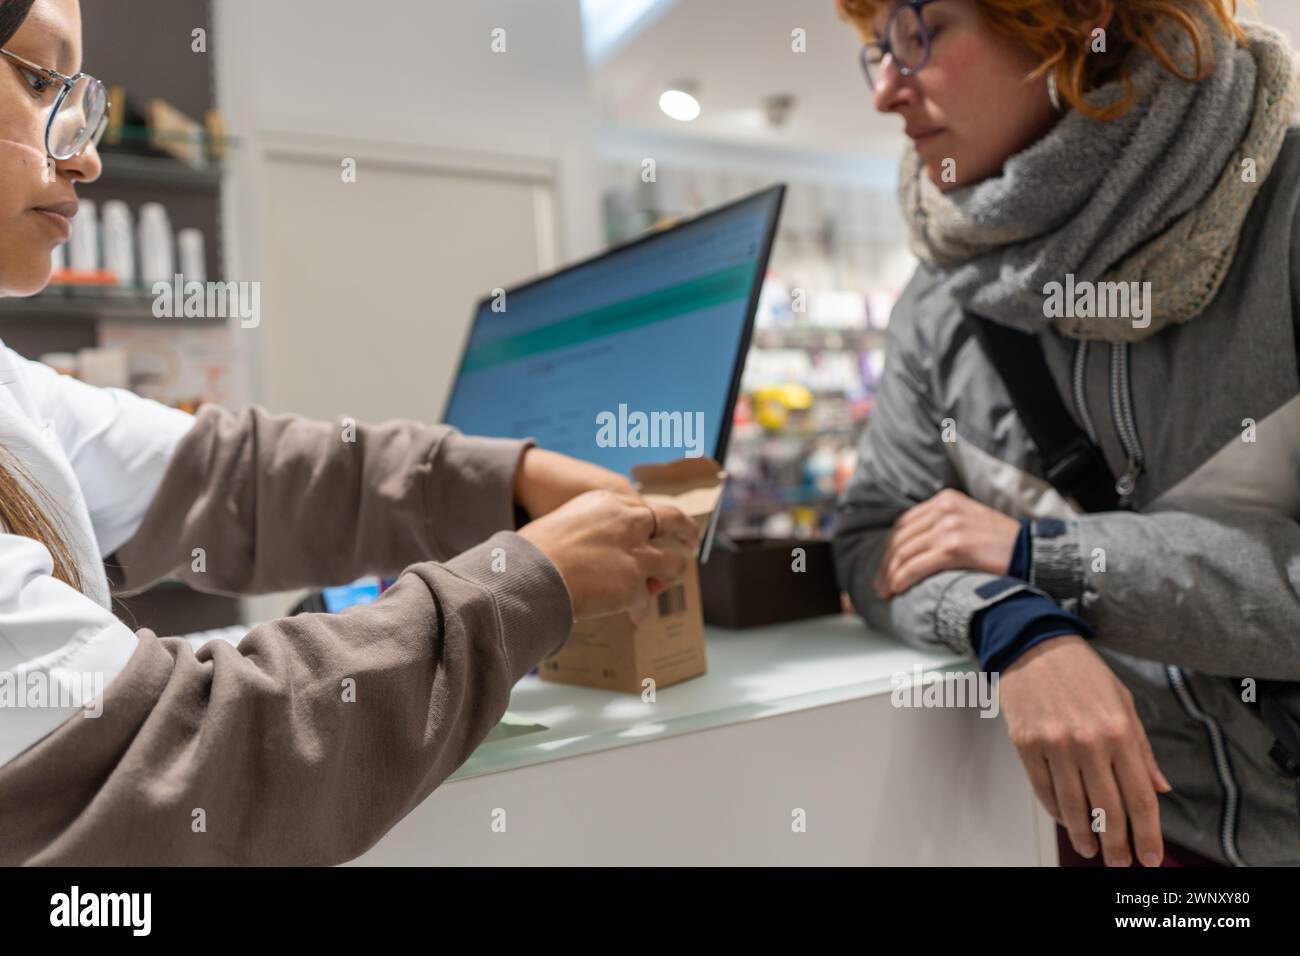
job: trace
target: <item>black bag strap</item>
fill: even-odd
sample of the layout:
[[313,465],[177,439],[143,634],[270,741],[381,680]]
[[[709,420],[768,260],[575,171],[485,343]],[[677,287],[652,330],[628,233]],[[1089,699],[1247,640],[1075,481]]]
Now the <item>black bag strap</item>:
[[[1258,714],[1275,737],[1275,742],[1268,755],[1284,773],[1290,775],[1295,782],[1297,805],[1297,822],[1300,826],[1300,683],[1262,680],[1256,684]],[[1241,686],[1241,681],[1234,681],[1234,694]]]
[[1088,512],[1114,511],[1119,507],[1116,480],[1101,452],[1071,415],[1052,377],[1038,336],[1016,330],[968,312],[967,317],[985,353],[1003,381],[1019,416],[1040,452],[1047,480],[1062,494]]
[[[1256,683],[1257,699],[1260,715],[1276,737],[1281,753],[1290,758],[1290,771],[1300,778],[1300,683],[1265,680],[1261,680]],[[1275,752],[1274,759],[1282,763]]]

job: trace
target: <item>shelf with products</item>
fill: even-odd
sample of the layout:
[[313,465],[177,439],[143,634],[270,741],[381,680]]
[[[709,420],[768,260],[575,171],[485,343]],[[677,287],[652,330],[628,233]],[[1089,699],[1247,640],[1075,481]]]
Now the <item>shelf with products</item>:
[[[227,320],[219,317],[230,305],[212,312],[187,309],[188,293],[173,293],[161,304],[151,276],[173,285],[178,274],[198,281],[222,275],[221,234],[221,195],[204,185],[189,184],[175,173],[176,160],[131,157],[139,176],[114,185],[97,183],[83,189],[78,214],[73,218],[70,239],[53,250],[51,284],[33,296],[0,298],[0,335],[8,346],[33,359],[46,352],[65,352],[96,346],[101,326],[123,323],[150,323],[175,328],[224,326]],[[226,283],[205,299],[229,300]],[[157,181],[147,174],[151,170],[163,177]]]
[[80,205],[67,242],[53,249],[51,283],[35,296],[0,299],[0,338],[15,351],[96,385],[125,388],[189,411],[204,401],[228,404],[240,401],[231,315],[243,316],[245,284],[211,279],[222,275],[222,158],[231,141],[214,139],[205,132],[178,133],[133,126],[111,127],[101,150],[104,173],[96,182],[79,187]]
[[[745,434],[740,428],[731,440],[726,463],[729,479],[720,517],[720,528],[733,537],[763,536],[772,537],[823,537],[828,535],[836,499],[846,485],[856,462],[857,425],[849,428],[821,429],[806,433],[764,430],[760,435]],[[738,417],[746,415],[751,396],[742,396],[737,409]]]
[[886,331],[871,324],[873,311],[865,295],[827,289],[811,296],[814,306],[805,313],[797,307],[808,303],[802,287],[769,274],[762,293],[751,349],[746,361],[727,459],[730,480],[720,519],[722,530],[732,536],[825,538],[832,530],[835,503],[854,471],[857,441],[868,418],[883,365]]
[[99,148],[103,168],[98,182],[127,181],[143,181],[152,184],[172,184],[216,190],[220,187],[228,151],[239,146],[239,140],[224,134],[213,134],[201,129],[191,132],[152,128],[146,125],[124,125],[112,128]]
[[753,347],[768,350],[797,349],[817,351],[866,351],[883,347],[886,334],[884,330],[872,328],[844,328],[810,325],[757,328],[754,333]]
[[210,325],[223,323],[223,319],[187,317],[183,316],[162,318],[154,316],[154,304],[157,297],[152,289],[136,284],[125,286],[101,283],[54,283],[34,296],[0,298],[0,322],[18,322],[29,319],[62,320],[73,322],[122,321],[150,321]]
[[116,151],[105,151],[102,155],[102,173],[95,183],[80,188],[85,194],[90,195],[118,185],[142,183],[154,186],[190,188],[214,193],[220,190],[225,166],[217,164],[196,168],[171,157],[148,155]]

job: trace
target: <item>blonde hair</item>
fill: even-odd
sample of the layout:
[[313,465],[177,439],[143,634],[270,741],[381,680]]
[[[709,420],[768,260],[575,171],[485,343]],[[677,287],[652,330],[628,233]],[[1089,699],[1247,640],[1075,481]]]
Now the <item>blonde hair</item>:
[[0,446],[0,522],[5,532],[33,539],[44,545],[52,556],[54,577],[81,591],[83,583],[78,566],[67,543],[66,537],[59,525],[28,488],[37,488],[36,483],[18,460],[6,449]]

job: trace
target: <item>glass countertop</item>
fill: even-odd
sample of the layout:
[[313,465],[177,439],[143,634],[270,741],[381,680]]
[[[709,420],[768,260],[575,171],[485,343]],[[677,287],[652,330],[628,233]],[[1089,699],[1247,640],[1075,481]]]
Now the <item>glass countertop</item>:
[[924,671],[968,670],[971,662],[948,651],[924,651],[869,631],[858,617],[844,615],[738,631],[706,627],[708,673],[657,691],[655,702],[644,702],[640,696],[544,681],[529,674],[513,690],[507,718],[450,779],[458,780],[846,701],[893,691],[893,675],[904,672],[910,678],[918,666]]

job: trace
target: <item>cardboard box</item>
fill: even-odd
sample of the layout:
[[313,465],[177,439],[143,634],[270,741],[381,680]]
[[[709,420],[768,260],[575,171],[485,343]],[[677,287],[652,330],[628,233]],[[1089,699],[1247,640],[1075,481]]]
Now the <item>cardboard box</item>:
[[[650,616],[638,626],[626,613],[575,623],[569,639],[557,654],[541,663],[538,673],[543,680],[641,694],[650,678],[657,690],[704,673],[707,669],[698,563],[692,562],[682,580],[657,596]],[[646,500],[672,503],[693,519],[704,534],[719,506],[726,476],[721,466],[711,458],[687,458],[667,463],[634,467],[633,480]]]

